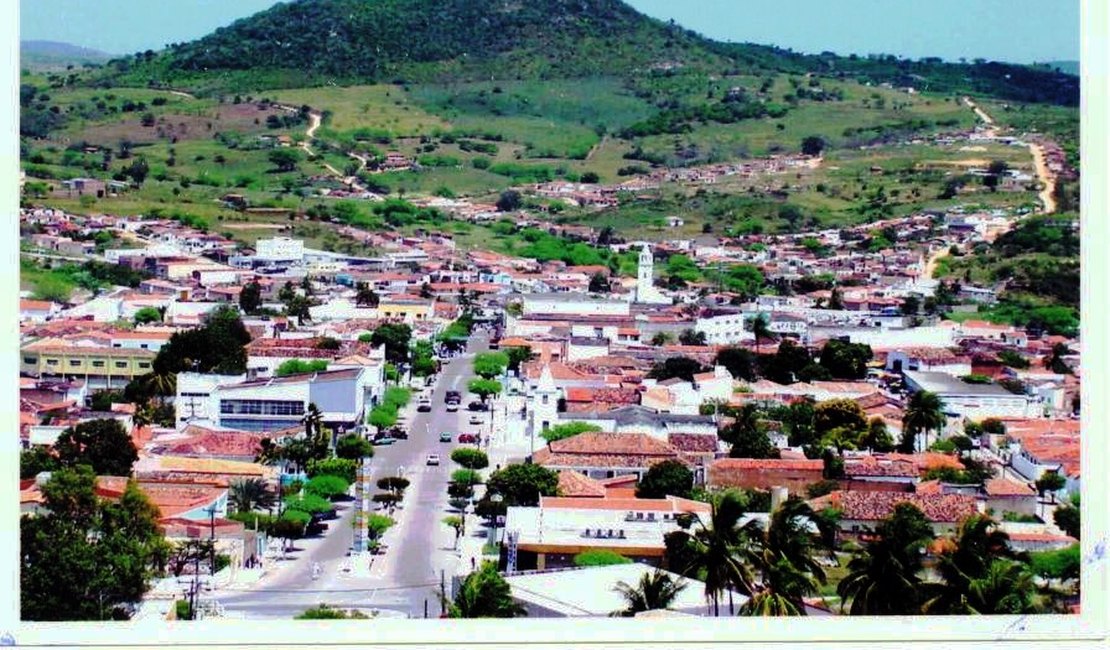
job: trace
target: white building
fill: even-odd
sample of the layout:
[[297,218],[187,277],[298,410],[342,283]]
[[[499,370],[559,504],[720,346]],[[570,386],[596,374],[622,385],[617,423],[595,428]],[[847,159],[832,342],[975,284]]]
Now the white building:
[[303,241],[284,237],[258,239],[255,246],[256,252],[255,257],[260,261],[268,263],[303,263],[305,250]]
[[600,315],[611,316],[629,316],[631,307],[627,301],[605,299],[600,297],[587,294],[532,294],[524,296],[523,305],[523,316],[535,315],[594,316]]
[[967,383],[953,376],[943,373],[916,371],[904,371],[903,375],[908,389],[912,392],[927,391],[937,394],[942,402],[942,408],[946,415],[978,421],[988,417],[1001,418],[1009,417],[1026,418],[1034,418],[1043,417],[1043,409],[1038,400],[1029,396],[1014,394],[995,384],[977,384]]
[[698,317],[694,329],[699,332],[704,332],[706,336],[706,342],[711,345],[721,345],[734,344],[754,340],[754,334],[745,329],[746,315],[742,312],[716,311],[708,311]]
[[654,285],[654,273],[653,269],[654,259],[649,246],[645,244],[642,248],[639,257],[637,280],[635,292],[635,302],[645,304],[671,304],[671,299],[661,293]]

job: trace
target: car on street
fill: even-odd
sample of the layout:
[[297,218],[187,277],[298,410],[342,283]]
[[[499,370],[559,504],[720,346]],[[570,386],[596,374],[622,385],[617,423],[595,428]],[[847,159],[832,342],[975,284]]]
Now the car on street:
[[477,444],[480,440],[479,434],[469,433],[463,433],[458,436],[458,442],[462,444]]
[[470,425],[479,425],[483,423],[483,419],[478,415],[471,415],[468,421]]
[[427,456],[426,465],[431,466],[438,466],[440,463],[440,458],[438,454],[431,454]]
[[471,401],[467,407],[469,411],[480,411],[484,412],[489,410],[489,406],[486,404],[479,401]]
[[439,436],[439,442],[451,442],[453,438],[453,434],[450,432],[441,432]]
[[432,404],[430,400],[422,400],[418,403],[417,412],[430,412],[432,409]]
[[446,392],[445,399],[445,403],[449,404],[453,403],[457,404],[461,402],[461,396],[460,391],[450,390]]
[[408,433],[406,429],[402,427],[396,426],[388,429],[384,432],[386,437],[391,437],[397,440],[406,440],[408,437]]
[[458,412],[459,408],[459,407],[458,403],[448,403],[446,407],[447,412]]
[[374,445],[382,446],[386,446],[394,444],[398,440],[390,436],[382,436],[380,437],[376,437],[373,441]]

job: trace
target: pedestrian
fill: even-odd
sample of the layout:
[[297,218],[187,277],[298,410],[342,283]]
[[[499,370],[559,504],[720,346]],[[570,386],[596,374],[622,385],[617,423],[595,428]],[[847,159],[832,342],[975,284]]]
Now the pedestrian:
[[471,556],[470,560],[472,569],[472,571],[476,569],[476,560],[474,556]]

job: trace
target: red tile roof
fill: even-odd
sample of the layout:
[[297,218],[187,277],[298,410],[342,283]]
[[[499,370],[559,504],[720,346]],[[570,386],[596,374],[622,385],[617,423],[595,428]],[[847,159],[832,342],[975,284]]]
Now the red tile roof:
[[823,470],[823,461],[819,459],[761,459],[739,458],[722,458],[713,462],[712,466],[714,470],[725,471],[766,469],[783,470]]
[[990,478],[984,484],[984,490],[990,496],[1031,496],[1036,494],[1036,490],[1027,485],[1006,479],[1002,478]]
[[835,491],[825,496],[814,499],[809,502],[813,508],[818,510],[828,507],[840,508],[843,520],[870,521],[878,521],[890,515],[897,504],[906,502],[918,507],[929,521],[951,523],[957,522],[968,516],[979,512],[975,497],[956,494],[931,494],[888,492],[854,491]]
[[668,444],[646,434],[632,433],[585,432],[571,437],[555,441],[548,445],[552,453],[565,454],[625,454],[655,456],[676,456],[676,450]]
[[558,494],[563,497],[581,497],[600,498],[606,496],[606,488],[597,481],[577,472],[565,470],[558,473]]

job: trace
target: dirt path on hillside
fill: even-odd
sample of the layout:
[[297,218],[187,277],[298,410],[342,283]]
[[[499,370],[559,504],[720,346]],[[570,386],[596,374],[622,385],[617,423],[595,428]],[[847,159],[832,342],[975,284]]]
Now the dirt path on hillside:
[[[301,142],[300,148],[309,156],[317,156],[311,148],[310,144],[322,122],[322,114],[317,111],[308,111],[309,124],[305,133],[305,140]],[[347,176],[340,170],[322,160],[318,160],[321,166],[353,190],[360,192],[368,192],[367,188],[358,181],[357,175]],[[356,174],[366,168],[368,162],[367,158],[354,153],[346,154],[360,163]],[[288,111],[299,111],[295,107],[280,105],[276,106]]]
[[1043,188],[1038,195],[1042,203],[1042,210],[1044,214],[1051,214],[1057,211],[1057,205],[1054,196],[1056,185],[1056,178],[1046,164],[1044,149],[1040,144],[1030,143],[1029,148],[1033,156],[1037,176]]
[[167,90],[168,93],[174,95],[190,99],[196,99],[195,95],[189,93],[184,91],[174,90]]

